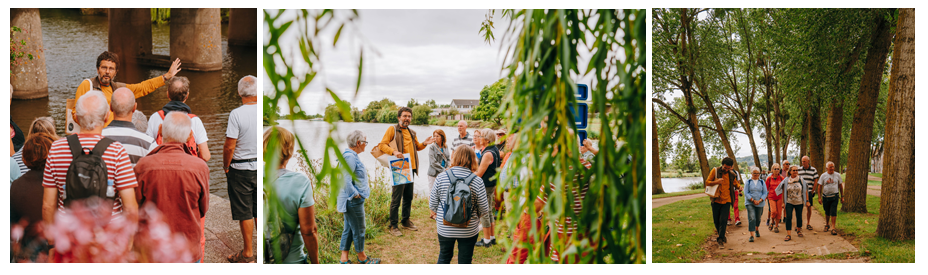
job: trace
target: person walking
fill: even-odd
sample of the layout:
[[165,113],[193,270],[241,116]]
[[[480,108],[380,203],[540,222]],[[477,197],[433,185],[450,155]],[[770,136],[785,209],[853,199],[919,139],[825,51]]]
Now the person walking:
[[[418,175],[418,156],[417,152],[422,150],[433,141],[432,137],[427,138],[424,142],[420,143],[416,137],[416,133],[408,128],[412,118],[412,110],[407,107],[402,107],[397,111],[398,120],[398,124],[389,127],[378,147],[381,153],[395,156],[400,159],[405,158],[404,153],[410,155],[409,160],[413,175]],[[402,220],[401,222],[403,229],[414,231],[418,230],[414,223],[409,219],[414,191],[414,183],[410,183],[393,186],[391,200],[388,232],[395,236],[402,236],[402,233],[397,226],[399,223],[399,211],[402,203]]]
[[786,179],[777,187],[776,192],[778,195],[785,194],[785,219],[787,235],[784,241],[791,241],[791,235],[793,214],[795,213],[796,221],[796,232],[799,237],[803,237],[802,230],[802,208],[812,206],[807,202],[808,188],[807,184],[799,175],[799,166],[791,166],[790,177]]
[[775,163],[771,167],[771,172],[765,181],[767,187],[768,193],[767,199],[769,203],[769,207],[768,222],[769,220],[768,230],[774,231],[775,233],[779,233],[779,225],[782,219],[783,197],[775,192],[770,192],[770,190],[775,190],[784,179],[780,173],[780,168],[779,164]]
[[810,167],[810,158],[807,156],[803,156],[801,159],[802,166],[798,170],[799,175],[808,186],[808,190],[809,194],[807,196],[807,202],[810,206],[806,208],[806,229],[811,231],[813,228],[811,224],[812,204],[814,199],[819,186],[818,182],[820,175],[815,167]]
[[432,136],[434,143],[429,146],[429,155],[430,163],[428,172],[429,182],[429,190],[433,189],[436,176],[447,168],[450,163],[451,150],[448,148],[447,141],[444,131],[440,129],[434,131]]
[[346,175],[344,184],[340,190],[337,199],[336,211],[344,214],[344,227],[340,243],[341,256],[340,263],[345,264],[353,263],[349,260],[349,251],[353,242],[359,264],[379,264],[381,259],[368,257],[364,252],[365,233],[366,229],[365,221],[364,202],[371,195],[367,175],[367,170],[357,154],[364,152],[368,143],[366,138],[361,131],[355,130],[348,134],[347,141],[350,147],[342,153],[348,169],[354,175]]
[[[294,233],[288,251],[281,251],[282,256],[286,252],[284,259],[280,262],[286,264],[301,264],[309,262],[315,264],[319,264],[317,226],[315,222],[315,211],[312,185],[305,174],[287,170],[286,165],[293,155],[295,146],[295,138],[291,132],[278,126],[273,126],[263,133],[263,146],[266,151],[275,128],[280,149],[280,164],[278,168],[276,179],[268,183],[275,192],[280,208],[277,219],[283,224],[279,231]],[[255,256],[244,259],[235,259],[239,262],[255,262]],[[265,199],[265,203],[272,203],[274,201]],[[265,239],[270,235],[265,230]],[[265,229],[271,228],[266,224]],[[263,209],[269,209],[267,205]],[[266,254],[272,251],[265,251]]]
[[768,191],[764,181],[760,177],[761,173],[759,168],[753,166],[751,169],[752,174],[752,178],[748,180],[744,187],[745,191],[745,209],[748,214],[750,242],[754,242],[755,236],[759,238],[760,237],[759,222],[765,206],[765,200],[768,195]]
[[[733,214],[729,216],[728,225],[732,225],[732,221],[734,218],[734,225],[739,226],[741,225],[740,216],[740,197],[743,195],[740,190],[734,190],[734,194],[732,197],[733,202],[732,209]],[[737,181],[740,186],[744,186],[743,175],[739,170],[736,169],[731,171],[735,176],[735,181]]]
[[[452,156],[451,168],[444,172],[439,174],[436,180],[435,187],[431,190],[429,198],[429,209],[436,222],[439,247],[438,264],[449,264],[454,255],[454,244],[458,242],[458,264],[471,264],[474,248],[478,238],[480,217],[489,214],[490,209],[482,179],[474,174],[478,166],[473,149],[467,146],[462,145],[454,149]],[[443,222],[446,209],[445,205],[449,203],[448,194],[452,184],[452,178],[464,180],[468,178],[473,178],[468,184],[471,192],[472,205],[477,206],[471,213],[465,227],[457,227]]]
[[727,241],[726,236],[727,222],[736,189],[742,188],[739,184],[734,173],[731,172],[731,168],[734,162],[731,158],[725,157],[722,161],[722,165],[711,170],[706,181],[706,186],[712,186],[719,185],[717,192],[718,196],[712,199],[710,204],[712,209],[714,225],[718,234],[717,242],[720,249],[724,249],[724,245]]
[[843,189],[843,181],[841,178],[840,174],[835,171],[835,166],[833,162],[830,161],[826,163],[826,173],[822,174],[820,178],[819,192],[821,195],[818,200],[825,210],[825,223],[824,231],[828,233],[829,229],[831,235],[837,235],[836,224],[837,207],[839,199],[844,204]]

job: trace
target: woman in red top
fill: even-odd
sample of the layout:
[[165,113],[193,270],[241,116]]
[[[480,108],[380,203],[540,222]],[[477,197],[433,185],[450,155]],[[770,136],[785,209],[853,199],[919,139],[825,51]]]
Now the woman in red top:
[[[775,233],[779,233],[778,226],[781,220],[783,205],[782,195],[777,195],[776,192],[768,192],[769,210],[769,216],[768,229],[774,231]],[[771,166],[771,172],[765,181],[767,185],[768,190],[775,190],[784,178],[780,175],[780,168],[779,164],[775,163]]]

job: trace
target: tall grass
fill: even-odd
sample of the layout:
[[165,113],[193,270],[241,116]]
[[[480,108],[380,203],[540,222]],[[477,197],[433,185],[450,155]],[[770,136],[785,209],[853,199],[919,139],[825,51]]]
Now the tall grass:
[[[340,243],[342,232],[344,228],[344,214],[338,212],[335,203],[329,203],[327,199],[333,191],[332,185],[326,179],[319,183],[315,177],[309,176],[310,180],[313,185],[315,205],[315,214],[319,247],[319,263],[340,263]],[[369,184],[371,189],[370,195],[366,200],[364,206],[366,228],[365,233],[366,245],[379,236],[383,235],[386,231],[386,227],[389,223],[389,208],[391,200],[391,189],[387,178],[384,174],[386,167],[377,167],[373,173],[368,173]],[[301,157],[298,161],[298,171],[304,173],[311,173],[311,171],[321,169],[322,159],[313,159],[309,165]],[[354,259],[356,254],[352,246],[349,259]]]

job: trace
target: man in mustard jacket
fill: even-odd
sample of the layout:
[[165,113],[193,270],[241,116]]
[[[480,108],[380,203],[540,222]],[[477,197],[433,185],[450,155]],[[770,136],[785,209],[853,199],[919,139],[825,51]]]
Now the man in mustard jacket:
[[[398,111],[398,124],[388,128],[380,144],[378,144],[379,148],[384,154],[393,155],[400,159],[404,158],[403,154],[406,153],[410,154],[410,163],[413,173],[417,175],[418,161],[417,151],[423,150],[432,142],[432,137],[428,138],[420,144],[416,138],[416,133],[408,128],[412,118],[412,110],[407,107],[401,107]],[[408,230],[417,231],[417,227],[409,220],[411,209],[411,204],[414,192],[413,183],[392,186],[392,198],[390,208],[390,221],[389,232],[396,236],[401,236],[402,232],[398,228],[398,211],[402,201],[402,222],[403,228]],[[392,142],[396,149],[390,147]]]
[[[137,99],[152,92],[158,88],[164,85],[166,81],[170,79],[179,72],[181,63],[179,59],[175,60],[168,71],[164,75],[147,80],[137,84],[128,84],[115,81],[119,59],[116,54],[108,51],[105,51],[97,57],[96,66],[98,75],[94,77],[81,82],[76,91],[75,101],[90,90],[97,90],[102,91],[109,104],[114,90],[120,88],[125,87],[131,90]],[[107,126],[113,119],[113,114],[111,111],[105,122]]]
[[735,174],[730,170],[734,163],[733,159],[726,157],[722,160],[722,166],[712,169],[706,181],[706,186],[720,185],[717,191],[718,197],[711,198],[711,204],[713,216],[713,221],[718,234],[717,241],[720,249],[724,249],[724,245],[727,241],[726,235],[727,223],[731,207],[734,200],[732,196],[736,196],[735,190],[743,190],[738,181]]

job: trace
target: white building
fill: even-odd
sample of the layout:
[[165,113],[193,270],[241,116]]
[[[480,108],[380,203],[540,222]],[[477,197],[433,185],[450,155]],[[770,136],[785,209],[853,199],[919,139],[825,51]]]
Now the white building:
[[479,99],[453,99],[450,105],[458,110],[462,114],[466,113],[470,113],[472,109],[476,107],[479,103]]

